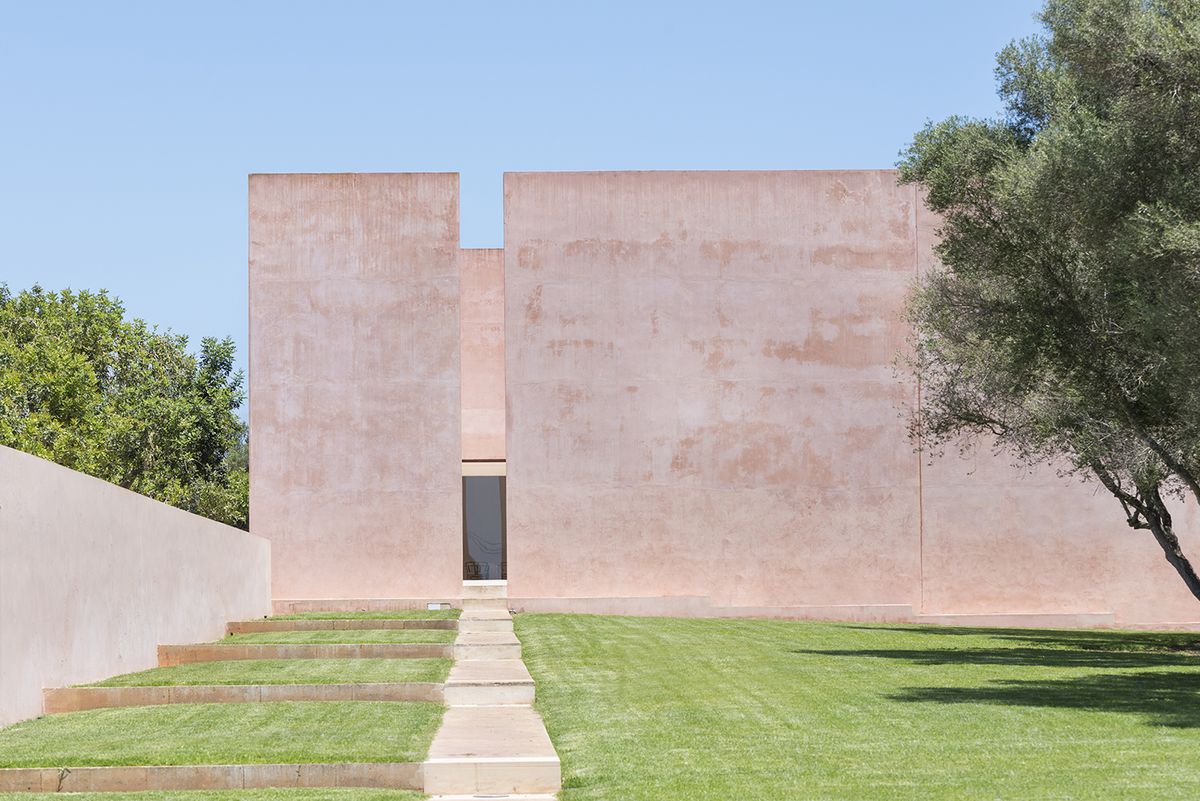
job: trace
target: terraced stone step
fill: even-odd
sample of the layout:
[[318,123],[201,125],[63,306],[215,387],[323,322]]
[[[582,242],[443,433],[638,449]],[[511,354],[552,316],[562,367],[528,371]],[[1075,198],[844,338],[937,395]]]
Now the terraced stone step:
[[422,765],[418,763],[340,763],[336,764],[277,764],[89,767],[69,768],[16,768],[0,769],[0,792],[103,792],[256,789],[274,787],[296,788],[313,787],[351,787],[422,790],[424,785]]
[[228,685],[139,686],[123,687],[77,687],[48,689],[44,691],[44,714],[54,714],[100,708],[206,703],[243,703],[285,701],[424,701],[441,703],[444,699],[443,684],[429,682],[401,683]]
[[521,643],[512,632],[481,632],[479,633],[460,633],[454,644],[455,660],[516,660],[521,658]]
[[523,662],[518,659],[505,660],[473,660],[455,662],[444,685],[444,702],[451,705],[477,705],[532,704],[535,697],[535,684]]
[[473,609],[465,611],[459,619],[458,629],[460,633],[500,632],[513,632],[512,614],[506,609]]
[[229,622],[226,628],[228,634],[294,631],[371,630],[437,629],[442,630],[454,630],[459,627],[456,619],[290,619],[286,620],[262,619],[256,620]]
[[217,644],[163,645],[158,646],[159,665],[164,667],[188,663],[233,660],[286,659],[427,658],[448,658],[454,655],[454,645],[433,643],[336,643],[332,644],[239,644],[235,645]]
[[549,794],[557,792],[561,785],[561,769],[559,759],[538,714],[530,706],[454,707],[448,708],[423,767],[425,793],[433,794]]

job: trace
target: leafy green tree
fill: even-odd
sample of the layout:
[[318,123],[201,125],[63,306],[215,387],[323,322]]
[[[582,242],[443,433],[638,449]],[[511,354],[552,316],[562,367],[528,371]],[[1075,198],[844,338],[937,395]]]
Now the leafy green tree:
[[1052,463],[1100,484],[1116,498],[1130,527],[1149,530],[1192,593],[1200,599],[1200,578],[1182,549],[1168,505],[1169,499],[1200,501],[1200,4],[1194,0],[1049,0],[1041,15],[1043,34],[1009,45],[998,56],[997,78],[1006,113],[997,119],[952,118],[926,126],[901,157],[901,180],[923,186],[929,207],[942,217],[939,266],[923,277],[909,305],[915,333],[913,367],[922,385],[922,409],[913,429],[935,450],[984,435],[1026,463]]
[[187,351],[187,337],[161,332],[138,319],[126,320],[121,302],[104,292],[48,292],[37,286],[15,295],[0,284],[0,444],[26,451],[163,501],[244,528],[248,527],[244,426],[235,413],[244,399],[242,373],[233,371],[235,348],[231,339],[203,338],[198,356]]

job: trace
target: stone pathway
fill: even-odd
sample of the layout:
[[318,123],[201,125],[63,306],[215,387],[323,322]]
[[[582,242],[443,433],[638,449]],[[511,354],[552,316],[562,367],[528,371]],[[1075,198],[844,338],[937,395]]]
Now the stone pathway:
[[505,581],[467,581],[463,589],[463,611],[459,621],[459,635],[454,647],[456,661],[445,683],[445,699],[449,705],[423,768],[425,791],[441,801],[472,798],[549,799],[561,788],[560,762],[541,719],[532,707],[535,685],[521,658],[521,646],[513,631],[512,618],[507,606],[507,586]]

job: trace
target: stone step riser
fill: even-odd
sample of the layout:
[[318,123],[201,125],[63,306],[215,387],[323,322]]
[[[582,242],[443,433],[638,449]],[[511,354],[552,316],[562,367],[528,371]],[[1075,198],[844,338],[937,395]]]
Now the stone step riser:
[[159,665],[164,667],[197,662],[255,660],[260,659],[320,659],[343,658],[449,658],[455,655],[451,644],[407,644],[273,644],[220,645],[214,644],[180,645],[159,645],[158,650]]
[[[556,796],[552,794],[505,794],[501,801],[556,801]],[[480,796],[476,795],[436,795],[429,797],[428,801],[480,801]]]
[[468,599],[507,599],[507,581],[479,581],[477,582],[464,582],[462,590],[462,598],[465,602]]
[[462,609],[466,612],[473,610],[508,610],[508,602],[507,598],[462,598]]
[[521,644],[482,644],[480,645],[454,645],[454,657],[459,660],[469,661],[474,660],[504,660],[521,658]]
[[48,689],[44,691],[44,714],[55,714],[101,708],[203,703],[246,703],[290,701],[415,701],[444,702],[443,685],[435,683],[378,683],[374,684],[274,685],[212,685],[141,687],[92,687]]
[[445,760],[431,759],[424,763],[424,791],[429,794],[466,793],[497,795],[519,793],[527,794],[556,793],[561,786],[561,771],[558,759],[480,759]]
[[520,684],[485,684],[447,685],[444,690],[444,702],[451,706],[482,705],[531,705],[535,698],[535,688],[532,682]]
[[208,790],[235,790],[277,787],[358,787],[415,790],[423,790],[423,768],[419,763],[343,763],[339,764],[295,764],[81,767],[64,770],[57,768],[18,768],[0,769],[0,792],[102,792]]
[[460,621],[458,631],[465,634],[478,633],[486,633],[505,632],[510,633],[514,631],[513,622],[511,619],[503,620],[483,620],[485,619],[473,620],[468,619]]
[[419,629],[454,630],[458,628],[458,621],[453,619],[413,620],[382,619],[376,620],[362,619],[364,620],[263,620],[230,622],[227,626],[227,634],[295,631],[360,630],[400,630]]

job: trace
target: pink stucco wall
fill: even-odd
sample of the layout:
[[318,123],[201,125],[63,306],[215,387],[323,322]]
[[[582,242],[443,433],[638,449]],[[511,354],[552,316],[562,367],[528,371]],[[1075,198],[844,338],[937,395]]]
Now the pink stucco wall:
[[42,713],[42,689],[94,681],[111,675],[154,667],[157,644],[206,641],[222,637],[226,621],[260,616],[270,611],[270,545],[265,539],[174,508],[27,454],[0,446],[0,726]]
[[[936,222],[912,187],[898,187],[892,171],[511,174],[506,177],[505,253],[510,595],[522,608],[686,614],[770,614],[943,622],[991,622],[1129,624],[1196,623],[1200,611],[1147,533],[1128,530],[1108,496],[1047,470],[1029,476],[983,448],[968,460],[951,456],[923,465],[904,433],[903,408],[914,404],[917,392],[891,366],[907,335],[899,313],[912,278],[931,264]],[[1200,517],[1188,506],[1179,515],[1185,547],[1200,556]]]
[[508,400],[509,573],[511,597],[706,596],[721,607],[906,603],[918,593],[919,503],[917,461],[896,406],[914,400],[915,392],[892,377],[891,363],[905,336],[898,309],[915,271],[915,195],[886,172],[659,172],[506,175],[505,267]]
[[460,253],[461,310],[462,445],[463,460],[503,460],[505,456],[504,292],[502,249],[465,249]]
[[360,175],[255,175],[250,178],[250,335],[251,515],[254,529],[273,543],[273,592],[276,599],[452,598],[458,595],[461,578],[458,175],[454,174],[368,174]]
[[[885,171],[508,174],[505,179],[505,249],[458,250],[457,179],[450,175],[257,176],[251,180],[251,332],[252,512],[255,529],[273,540],[275,607],[384,606],[458,597],[461,552],[460,459],[507,459],[509,596],[521,608],[671,614],[755,614],[862,619],[1053,624],[1197,624],[1200,612],[1146,533],[1129,531],[1107,497],[1048,470],[1029,476],[988,451],[923,464],[906,435],[904,418],[919,394],[893,367],[908,335],[900,313],[912,280],[931,265],[937,224],[916,191]],[[1200,516],[1188,506],[1178,514],[1186,548],[1200,554]]]

